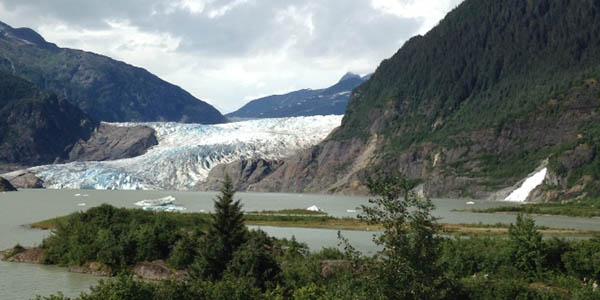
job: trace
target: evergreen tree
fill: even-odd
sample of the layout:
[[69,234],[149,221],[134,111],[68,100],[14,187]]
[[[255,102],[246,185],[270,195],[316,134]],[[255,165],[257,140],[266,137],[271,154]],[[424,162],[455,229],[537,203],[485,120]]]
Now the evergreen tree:
[[214,204],[215,211],[212,215],[212,221],[204,241],[200,256],[193,266],[193,274],[200,278],[211,279],[220,279],[226,267],[233,257],[233,253],[246,241],[247,235],[247,230],[244,224],[244,216],[241,210],[242,206],[239,200],[234,200],[235,191],[230,178],[226,176],[220,192]]
[[513,249],[513,262],[515,266],[522,271],[532,274],[539,274],[542,270],[542,264],[544,259],[543,252],[542,234],[538,231],[534,220],[530,217],[519,214],[516,220],[516,224],[511,224],[509,231],[509,236]]

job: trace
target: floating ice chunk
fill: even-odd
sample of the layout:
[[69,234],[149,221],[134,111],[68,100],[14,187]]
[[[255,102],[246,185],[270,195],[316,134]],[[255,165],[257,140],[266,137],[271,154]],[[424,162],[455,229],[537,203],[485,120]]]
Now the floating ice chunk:
[[134,204],[137,206],[145,207],[156,206],[162,206],[172,204],[175,202],[176,198],[172,196],[166,196],[166,197],[155,199],[147,199],[139,201]]
[[184,211],[187,209],[185,207],[171,204],[166,204],[168,205],[152,206],[147,206],[143,207],[143,210],[147,211],[164,212],[179,212]]
[[186,210],[186,208],[182,206],[176,205],[174,203],[176,199],[172,196],[166,196],[166,197],[155,199],[148,199],[139,201],[134,204],[137,206],[141,206],[143,210],[147,211],[166,212],[180,212]]
[[542,184],[546,176],[547,172],[547,168],[543,168],[543,169],[534,174],[525,180],[521,186],[515,190],[508,196],[503,201],[518,202],[524,202],[532,191],[541,184]]
[[320,212],[321,210],[320,208],[315,205],[311,206],[306,209],[307,211]]

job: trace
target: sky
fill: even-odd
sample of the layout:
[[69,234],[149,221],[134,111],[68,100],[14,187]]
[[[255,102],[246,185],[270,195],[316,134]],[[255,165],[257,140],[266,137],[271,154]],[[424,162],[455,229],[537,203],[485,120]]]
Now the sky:
[[182,87],[196,97],[213,105],[223,113],[234,111],[250,100],[269,95],[278,94],[304,88],[323,88],[334,84],[348,71],[360,74],[372,73],[382,60],[391,56],[412,36],[426,33],[463,0],[39,0],[0,0],[0,20],[14,27],[28,27],[37,31],[48,41],[63,47],[80,49],[105,55],[146,69],[165,80]]

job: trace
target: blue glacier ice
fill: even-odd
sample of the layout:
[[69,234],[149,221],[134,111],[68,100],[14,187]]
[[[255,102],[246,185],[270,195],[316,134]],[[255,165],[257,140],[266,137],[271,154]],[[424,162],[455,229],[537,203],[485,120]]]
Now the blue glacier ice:
[[194,187],[197,183],[206,179],[209,171],[218,164],[227,163],[242,159],[253,158],[276,159],[288,156],[299,150],[315,145],[322,140],[335,128],[340,125],[342,116],[331,115],[270,119],[263,119],[215,125],[187,124],[164,122],[142,123],[110,123],[119,126],[145,125],[156,129],[158,145],[151,148],[143,155],[132,158],[111,161],[77,162],[39,166],[29,169],[44,181],[47,188],[92,189],[115,189],[124,190],[147,189],[188,190]]

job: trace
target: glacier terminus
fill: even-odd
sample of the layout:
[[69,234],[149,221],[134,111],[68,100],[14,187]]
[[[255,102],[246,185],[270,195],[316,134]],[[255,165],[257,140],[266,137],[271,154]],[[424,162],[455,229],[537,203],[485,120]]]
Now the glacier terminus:
[[198,183],[206,179],[210,170],[216,165],[251,158],[278,159],[291,155],[295,152],[312,146],[324,139],[332,130],[340,125],[342,116],[337,115],[262,119],[214,125],[186,124],[167,122],[137,123],[110,123],[117,126],[127,126],[144,125],[155,129],[158,144],[150,149],[143,155],[131,158],[109,161],[76,162],[38,166],[29,169],[44,181],[47,188],[54,189],[107,189],[130,190],[140,189],[173,190],[190,190]]

